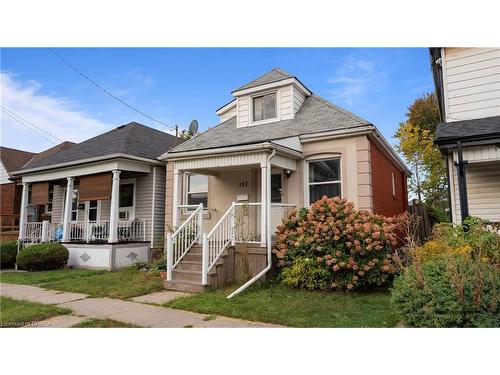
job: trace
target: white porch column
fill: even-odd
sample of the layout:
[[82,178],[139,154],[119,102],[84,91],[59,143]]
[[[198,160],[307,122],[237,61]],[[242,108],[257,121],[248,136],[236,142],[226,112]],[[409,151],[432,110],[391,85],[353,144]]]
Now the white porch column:
[[117,170],[113,170],[111,201],[110,214],[110,222],[109,235],[108,242],[111,243],[118,242],[118,234],[117,236],[118,229],[119,203],[120,176],[121,171]]
[[266,246],[266,237],[267,229],[266,222],[267,194],[268,189],[267,186],[267,163],[262,161],[261,166],[261,223],[261,246]]
[[179,189],[179,183],[181,179],[180,176],[180,172],[178,169],[174,169],[173,180],[173,189],[172,193],[173,197],[172,208],[172,223],[173,227],[177,227],[178,225],[178,215],[179,195],[179,191],[182,189]]
[[27,220],[26,213],[26,208],[28,201],[28,196],[29,184],[27,183],[22,183],[23,187],[21,199],[20,213],[19,226],[19,240],[23,240],[25,238],[26,232],[25,224]]
[[67,177],[67,184],[64,210],[63,223],[63,231],[62,242],[66,242],[69,241],[71,215],[72,209],[73,196],[74,186],[74,177]]

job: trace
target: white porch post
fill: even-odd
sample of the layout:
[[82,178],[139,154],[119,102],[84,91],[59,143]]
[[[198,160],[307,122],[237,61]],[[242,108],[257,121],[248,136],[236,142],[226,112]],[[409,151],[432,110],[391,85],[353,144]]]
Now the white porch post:
[[29,184],[27,183],[22,183],[23,187],[21,199],[20,213],[19,226],[19,240],[23,240],[25,238],[26,232],[26,228],[25,224],[27,220],[26,213],[26,208],[28,201],[28,196]]
[[118,241],[118,229],[119,199],[120,179],[120,175],[121,171],[117,170],[113,170],[111,201],[110,216],[110,225],[108,243],[114,243]]
[[180,172],[178,169],[174,169],[173,180],[173,189],[172,193],[173,197],[172,208],[172,225],[174,228],[178,226],[178,215],[179,195],[179,191],[180,191],[179,187],[180,177],[179,179]]
[[266,237],[267,229],[266,223],[267,193],[268,189],[267,188],[267,162],[261,162],[261,220],[261,246],[266,246]]
[[65,204],[63,220],[63,231],[62,242],[66,242],[69,241],[70,223],[71,219],[72,205],[73,198],[74,182],[74,177],[67,177],[67,186],[66,191]]

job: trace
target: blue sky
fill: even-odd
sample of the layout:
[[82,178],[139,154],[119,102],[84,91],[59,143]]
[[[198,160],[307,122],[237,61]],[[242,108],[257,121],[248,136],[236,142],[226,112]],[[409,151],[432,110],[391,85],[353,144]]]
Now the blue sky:
[[[394,144],[393,134],[399,123],[404,120],[407,107],[418,97],[434,89],[426,48],[361,49],[333,48],[217,48],[209,49],[137,48],[117,49],[111,48],[89,49],[82,48],[70,49],[61,48],[56,50],[73,65],[120,98],[165,123],[187,127],[192,119],[198,119],[201,131],[218,123],[215,110],[232,99],[230,91],[277,66],[296,76],[313,92],[376,124],[389,141]],[[41,48],[1,49],[1,70],[2,106],[61,139],[78,142],[122,124],[135,121],[164,130],[163,126],[131,110],[104,94],[60,61],[49,49]],[[1,113],[1,145],[34,151],[46,149],[52,144]]]

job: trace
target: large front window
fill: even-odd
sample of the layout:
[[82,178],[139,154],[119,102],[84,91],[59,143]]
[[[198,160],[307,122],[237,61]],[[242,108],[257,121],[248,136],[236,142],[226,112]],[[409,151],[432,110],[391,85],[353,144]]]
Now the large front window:
[[340,159],[336,158],[337,159],[328,159],[309,162],[309,204],[311,204],[325,196],[330,197],[341,196],[341,182]]
[[268,119],[272,119],[277,117],[277,108],[276,93],[271,93],[273,94],[269,94],[258,96],[253,98],[253,120],[254,122]]
[[193,174],[189,174],[187,177],[187,185],[186,200],[188,205],[198,205],[202,203],[205,209],[208,205],[208,176],[204,175]]

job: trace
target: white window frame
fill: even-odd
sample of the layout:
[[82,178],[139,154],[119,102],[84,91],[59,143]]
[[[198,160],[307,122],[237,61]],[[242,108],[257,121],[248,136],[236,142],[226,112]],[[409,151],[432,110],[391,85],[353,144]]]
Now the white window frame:
[[[186,172],[183,176],[183,204],[186,205],[188,204],[188,195],[191,193],[205,193],[205,191],[200,191],[192,192],[188,191],[189,185],[189,176],[194,175],[201,175],[206,177],[207,179],[207,192],[206,190],[207,198],[207,207],[204,207],[204,209],[205,213],[208,209],[209,199],[209,189],[208,184],[209,180],[209,176],[198,173],[194,173]],[[187,212],[190,209],[186,209]]]
[[[253,125],[257,125],[274,122],[281,120],[281,101],[279,89],[269,91],[256,93],[250,96],[249,105],[249,124]],[[264,96],[274,94],[276,95],[276,116],[272,118],[256,121],[254,121],[254,99],[258,97]]]
[[396,195],[396,183],[395,176],[394,172],[391,172],[392,184],[392,195],[395,199]]
[[[77,206],[76,204],[77,209],[75,210],[71,209],[73,208],[71,206],[70,223],[74,223],[78,222],[79,212],[78,205],[79,207],[79,197],[77,194],[76,199]],[[66,201],[67,187],[64,187],[63,202],[63,206],[62,215],[64,221],[64,217],[65,207]],[[75,220],[71,220],[73,212],[76,212],[76,216]],[[73,190],[78,190],[79,192],[79,187],[74,186]]]
[[[48,213],[52,214],[53,210],[54,194],[54,184],[49,183],[49,191],[48,195],[50,196],[50,188],[52,185],[52,198],[51,202],[48,198],[48,202],[47,202],[45,211],[48,215]],[[49,212],[49,206],[51,203],[51,209]]]
[[[135,220],[136,202],[137,187],[136,178],[129,178],[131,179],[126,179],[120,180],[120,192],[121,190],[121,185],[132,184],[133,184],[133,206],[121,207],[120,206],[118,201],[118,215],[122,212],[128,212],[128,219],[118,219],[124,221],[131,220]],[[118,195],[118,200],[121,198]]]
[[[304,205],[306,207],[310,207],[311,204],[310,199],[310,185],[331,184],[336,183],[340,183],[340,198],[344,197],[344,182],[343,184],[344,173],[342,163],[342,156],[338,154],[324,154],[311,157],[305,160],[304,167],[304,200],[305,198]],[[326,160],[339,160],[340,176],[340,180],[315,183],[309,183],[309,164],[312,162],[328,161]]]
[[[99,222],[100,222],[101,218],[101,200],[94,200],[92,201],[97,201],[97,210],[96,221]],[[86,220],[89,220],[90,202],[91,201],[85,201],[85,216]]]

